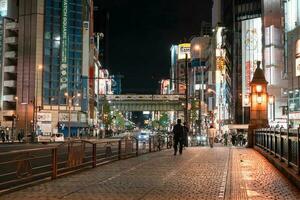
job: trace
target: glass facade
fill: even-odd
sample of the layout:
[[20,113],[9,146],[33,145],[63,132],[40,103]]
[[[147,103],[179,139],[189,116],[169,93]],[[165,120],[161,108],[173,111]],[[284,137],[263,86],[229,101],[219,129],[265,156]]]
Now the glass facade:
[[67,54],[67,69],[68,85],[67,89],[70,96],[82,91],[81,85],[82,59],[82,41],[83,7],[82,0],[45,0],[45,12],[44,35],[44,59],[43,82],[43,104],[50,105],[66,104],[66,99],[64,95],[64,91],[60,91],[61,77],[61,57],[62,53],[61,44],[61,38],[63,37],[62,30],[62,22],[63,2],[67,3]]

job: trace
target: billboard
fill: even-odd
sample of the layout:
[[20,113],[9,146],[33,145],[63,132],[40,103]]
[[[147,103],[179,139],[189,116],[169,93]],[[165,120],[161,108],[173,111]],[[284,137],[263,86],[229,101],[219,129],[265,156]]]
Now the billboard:
[[191,44],[189,43],[181,43],[183,44],[179,44],[178,47],[178,60],[183,59],[185,59],[186,53],[189,60],[190,58],[190,50]]
[[295,47],[296,51],[296,56],[295,54],[296,58],[295,69],[295,74],[296,76],[300,76],[300,39],[298,39],[296,43],[296,49]]
[[60,75],[60,90],[67,90],[68,84],[68,55],[67,57],[68,51],[68,0],[62,0],[62,12],[61,31],[61,55]]
[[244,107],[249,106],[245,101],[245,100],[250,92],[250,82],[252,79],[255,70],[257,65],[257,61],[261,61],[262,59],[262,22],[261,18],[253,18],[255,19],[251,19],[243,21],[242,22],[242,95],[243,97],[242,102]]
[[163,79],[161,82],[161,86],[160,93],[163,94],[169,94],[170,80],[168,79]]
[[0,16],[4,17],[5,16],[7,15],[8,5],[8,4],[7,0],[0,0]]

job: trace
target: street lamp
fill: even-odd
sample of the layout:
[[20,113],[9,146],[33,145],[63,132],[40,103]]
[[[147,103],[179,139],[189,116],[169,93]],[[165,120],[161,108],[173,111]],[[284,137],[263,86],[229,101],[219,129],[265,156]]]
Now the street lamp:
[[25,133],[27,137],[28,134],[28,102],[21,102],[21,105],[25,105]]
[[69,96],[68,92],[65,92],[64,94],[67,100],[68,104],[68,112],[69,110],[68,115],[68,137],[70,140],[71,132],[71,108],[73,99],[81,97],[81,95],[82,94],[78,93],[74,96]]
[[202,126],[202,106],[201,104],[204,100],[203,92],[204,82],[204,74],[201,64],[201,48],[200,44],[196,44],[194,47],[194,50],[199,53],[199,67],[201,71],[201,83],[199,89],[199,113],[198,117],[199,125],[199,133],[201,136]]
[[37,99],[39,95],[38,90],[39,87],[40,73],[42,71],[43,67],[43,65],[38,65],[37,68],[36,85],[35,95],[34,102],[34,120],[33,124],[34,132],[37,133],[37,128],[38,126],[37,127],[38,119],[38,103]]

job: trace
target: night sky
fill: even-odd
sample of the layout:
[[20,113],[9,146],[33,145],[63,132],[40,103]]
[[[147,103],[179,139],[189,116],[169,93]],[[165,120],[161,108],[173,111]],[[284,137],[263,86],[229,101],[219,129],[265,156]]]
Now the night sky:
[[159,87],[158,82],[160,79],[169,76],[170,62],[170,48],[172,44],[176,44],[189,38],[193,35],[198,34],[200,30],[201,21],[211,22],[211,5],[210,0],[95,0],[96,11],[95,14],[95,31],[102,31],[104,25],[103,18],[105,11],[109,11],[110,15],[108,53],[109,51],[109,68],[112,73],[125,75],[122,81],[122,93],[156,93]]

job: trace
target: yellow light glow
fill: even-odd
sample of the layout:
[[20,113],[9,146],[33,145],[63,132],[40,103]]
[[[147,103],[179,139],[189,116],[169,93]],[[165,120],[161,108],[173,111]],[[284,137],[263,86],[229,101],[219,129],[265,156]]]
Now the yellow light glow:
[[194,47],[195,52],[196,51],[200,51],[201,47],[200,49],[200,45],[196,44]]
[[249,96],[245,96],[244,100],[245,104],[245,105],[249,105]]
[[256,92],[262,92],[262,86],[260,85],[256,85]]
[[261,104],[263,99],[262,96],[257,96],[256,100],[258,104]]

